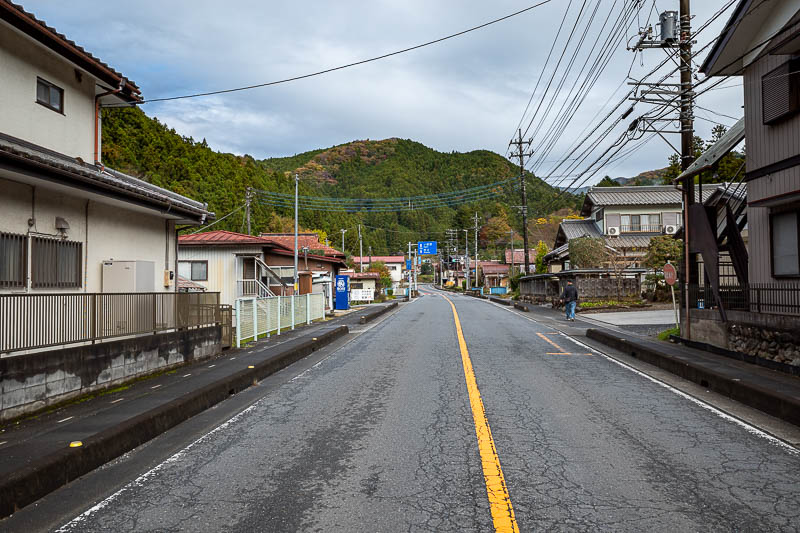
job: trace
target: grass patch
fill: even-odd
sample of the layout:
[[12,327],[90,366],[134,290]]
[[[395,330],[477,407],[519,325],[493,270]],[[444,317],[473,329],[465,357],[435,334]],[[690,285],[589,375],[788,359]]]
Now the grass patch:
[[658,339],[664,341],[668,341],[671,334],[672,335],[676,335],[676,336],[680,334],[680,332],[679,328],[675,327],[668,329],[659,333],[658,335]]

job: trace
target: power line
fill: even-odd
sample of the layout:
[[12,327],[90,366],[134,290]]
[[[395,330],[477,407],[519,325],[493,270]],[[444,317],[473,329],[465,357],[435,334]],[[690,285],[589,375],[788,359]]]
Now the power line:
[[[553,0],[543,0],[537,3],[512,13],[449,35],[406,48],[370,58],[306,74],[269,82],[227,89],[184,95],[143,100],[133,105],[155,102],[159,102],[201,97],[256,89],[300,80],[384,59],[412,51],[458,37],[503,21],[527,12],[548,3]],[[127,104],[113,104],[105,107],[127,107]]]

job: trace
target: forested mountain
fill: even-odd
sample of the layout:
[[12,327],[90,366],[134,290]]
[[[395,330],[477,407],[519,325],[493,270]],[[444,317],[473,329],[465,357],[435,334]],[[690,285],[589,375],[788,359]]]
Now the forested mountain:
[[[146,116],[139,108],[103,110],[103,161],[109,166],[209,204],[219,219],[243,204],[247,187],[276,192],[294,193],[294,173],[301,177],[300,195],[344,198],[391,198],[441,193],[494,183],[518,175],[517,166],[495,153],[483,150],[466,153],[440,153],[412,140],[395,139],[358,141],[288,157],[257,160],[252,157],[215,152],[205,142],[183,137],[166,125]],[[519,219],[515,205],[519,205],[519,194],[515,186],[503,186],[500,197],[458,206],[423,210],[374,213],[300,210],[300,225],[304,228],[325,231],[335,246],[341,247],[340,228],[346,228],[346,252],[357,253],[357,224],[363,224],[364,252],[371,246],[374,255],[407,250],[407,242],[428,238],[444,241],[444,230],[450,228],[473,228],[472,218],[476,210],[483,223],[491,219],[505,221],[518,231]],[[566,208],[574,208],[581,201],[572,195],[563,194],[532,175],[527,175],[529,210],[532,220]],[[252,231],[292,231],[292,209],[278,208],[255,201],[252,208]],[[243,229],[244,209],[213,226],[237,232]],[[481,244],[494,254],[505,245],[498,238]]]

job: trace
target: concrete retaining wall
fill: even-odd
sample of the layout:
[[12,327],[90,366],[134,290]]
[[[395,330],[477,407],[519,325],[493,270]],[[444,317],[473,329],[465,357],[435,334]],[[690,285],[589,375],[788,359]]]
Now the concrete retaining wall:
[[0,359],[0,422],[36,411],[53,404],[188,362],[213,356],[221,351],[221,326],[200,328],[138,337],[115,341],[40,352]]

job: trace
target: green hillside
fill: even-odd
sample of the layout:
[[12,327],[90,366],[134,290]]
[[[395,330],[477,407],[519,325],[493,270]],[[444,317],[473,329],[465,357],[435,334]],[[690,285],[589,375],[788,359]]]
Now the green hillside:
[[[358,141],[288,157],[257,160],[251,157],[215,152],[205,142],[183,137],[170,128],[135,108],[103,110],[103,161],[111,167],[142,178],[208,204],[219,218],[242,205],[247,187],[293,194],[295,172],[301,177],[301,195],[347,198],[389,198],[440,193],[493,183],[517,175],[517,167],[496,153],[482,150],[465,153],[442,153],[410,140],[395,139]],[[364,224],[364,251],[371,245],[374,255],[405,250],[409,241],[425,238],[444,240],[444,229],[472,227],[471,217],[477,211],[482,220],[506,220],[514,229],[520,226],[516,210],[508,206],[519,204],[519,192],[509,185],[499,197],[452,208],[446,207],[429,210],[371,213],[300,211],[300,226],[325,231],[335,246],[341,246],[340,228],[347,228],[346,247],[348,252],[357,252],[357,224]],[[529,211],[535,217],[549,214],[565,207],[575,208],[576,198],[567,194],[557,198],[558,192],[534,176],[528,175]],[[251,214],[252,231],[291,231],[293,212],[288,209],[255,204]],[[243,210],[215,225],[215,229],[243,230]],[[483,244],[496,254],[504,245],[497,239]]]

